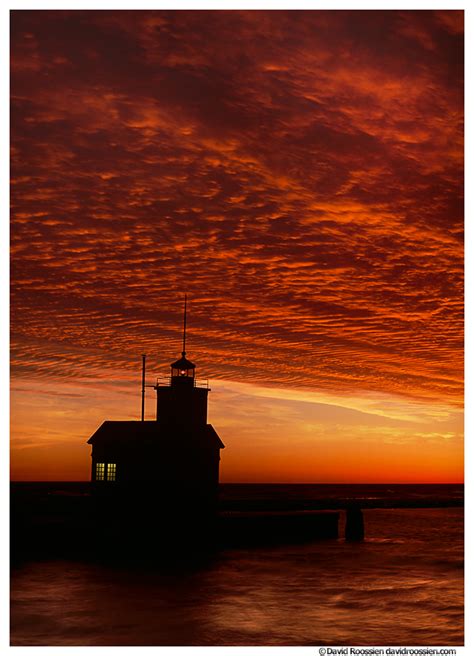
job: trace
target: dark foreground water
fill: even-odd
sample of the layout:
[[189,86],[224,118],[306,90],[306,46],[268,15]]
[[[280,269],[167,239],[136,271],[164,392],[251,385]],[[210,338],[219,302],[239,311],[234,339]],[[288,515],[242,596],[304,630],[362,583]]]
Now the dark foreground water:
[[[13,645],[369,645],[461,645],[463,641],[463,509],[458,507],[438,508],[386,508],[365,510],[366,540],[362,543],[347,543],[342,540],[223,551],[204,560],[149,564],[110,564],[61,560],[24,562],[13,568],[11,586],[11,641]],[[193,536],[189,535],[189,553],[193,554]]]

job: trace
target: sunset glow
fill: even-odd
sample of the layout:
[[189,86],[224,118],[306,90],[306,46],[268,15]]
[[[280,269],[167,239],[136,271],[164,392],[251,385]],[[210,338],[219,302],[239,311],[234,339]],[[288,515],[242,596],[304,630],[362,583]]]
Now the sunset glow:
[[[104,419],[139,419],[141,353],[148,353],[148,383],[165,374],[181,352],[182,298],[188,292],[188,356],[196,365],[196,378],[211,379],[210,419],[225,444],[221,466],[221,482],[463,482],[463,11],[106,11],[12,11],[12,188],[11,266],[12,270],[12,476],[14,480],[88,480],[90,464],[87,440]],[[155,418],[155,396],[147,391],[147,419]]]

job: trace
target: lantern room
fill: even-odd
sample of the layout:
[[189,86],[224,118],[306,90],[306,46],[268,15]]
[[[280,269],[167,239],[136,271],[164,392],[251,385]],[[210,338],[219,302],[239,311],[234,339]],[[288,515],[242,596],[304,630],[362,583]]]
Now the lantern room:
[[185,357],[185,352],[183,352],[181,358],[175,362],[171,364],[171,382],[174,383],[178,379],[185,379],[194,382],[195,372],[195,365]]

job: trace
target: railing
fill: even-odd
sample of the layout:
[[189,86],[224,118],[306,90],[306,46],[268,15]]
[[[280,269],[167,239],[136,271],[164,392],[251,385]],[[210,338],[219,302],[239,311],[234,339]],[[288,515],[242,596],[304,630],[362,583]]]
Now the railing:
[[[167,386],[167,387],[171,386],[172,380],[172,376],[160,376],[156,378],[156,384],[152,387],[162,387]],[[193,379],[194,384],[193,386],[197,388],[210,389],[209,380],[197,379]],[[182,377],[185,378],[187,377]]]

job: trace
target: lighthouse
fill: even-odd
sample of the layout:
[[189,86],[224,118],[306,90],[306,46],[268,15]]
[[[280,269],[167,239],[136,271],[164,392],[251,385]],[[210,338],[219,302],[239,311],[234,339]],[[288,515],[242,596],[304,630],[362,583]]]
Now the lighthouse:
[[132,421],[104,421],[87,442],[92,445],[91,462],[91,479],[95,492],[109,496],[119,495],[123,498],[152,499],[154,508],[173,510],[179,508],[194,513],[205,513],[216,509],[219,477],[220,452],[224,445],[212,425],[207,422],[207,408],[210,389],[207,382],[200,382],[196,377],[196,365],[186,357],[186,302],[185,298],[183,337],[183,345],[180,359],[171,364],[169,376],[158,378],[153,387],[156,391],[157,399],[156,419],[151,421],[140,420]]

